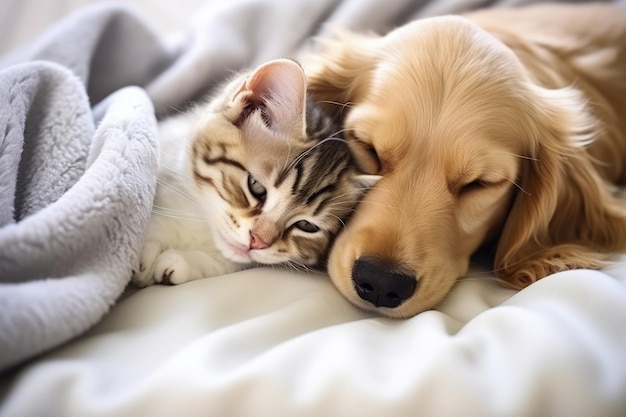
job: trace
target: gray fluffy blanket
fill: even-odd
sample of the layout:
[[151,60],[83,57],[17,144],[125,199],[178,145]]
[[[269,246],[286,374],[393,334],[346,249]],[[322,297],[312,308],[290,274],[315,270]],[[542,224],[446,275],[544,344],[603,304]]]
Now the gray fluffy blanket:
[[82,334],[101,319],[120,297],[128,282],[139,251],[154,192],[157,160],[156,117],[197,97],[235,70],[281,56],[291,56],[309,44],[308,40],[328,23],[356,29],[382,32],[416,17],[464,11],[480,7],[529,3],[533,0],[490,2],[479,0],[319,0],[303,1],[281,0],[239,0],[200,10],[188,27],[168,36],[157,31],[136,12],[119,5],[101,5],[83,10],[54,26],[35,43],[0,60],[0,371]]

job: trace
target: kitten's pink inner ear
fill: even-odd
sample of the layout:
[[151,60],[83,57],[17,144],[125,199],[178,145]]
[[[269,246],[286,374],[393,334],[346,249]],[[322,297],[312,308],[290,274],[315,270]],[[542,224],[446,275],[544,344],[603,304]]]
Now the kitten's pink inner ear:
[[294,61],[286,59],[276,59],[260,66],[250,75],[241,90],[247,90],[251,95],[248,100],[265,105],[271,123],[271,127],[285,133],[292,133],[294,129],[302,130],[304,126],[306,89],[306,79],[302,67]]

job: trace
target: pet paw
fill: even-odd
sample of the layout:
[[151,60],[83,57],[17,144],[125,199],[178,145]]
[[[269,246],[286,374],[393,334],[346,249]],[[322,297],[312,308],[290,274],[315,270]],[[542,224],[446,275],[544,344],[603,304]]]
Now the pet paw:
[[182,253],[174,250],[167,250],[158,256],[155,264],[154,273],[154,278],[156,282],[169,285],[175,285],[187,282],[196,278],[194,273],[194,269],[183,255]]

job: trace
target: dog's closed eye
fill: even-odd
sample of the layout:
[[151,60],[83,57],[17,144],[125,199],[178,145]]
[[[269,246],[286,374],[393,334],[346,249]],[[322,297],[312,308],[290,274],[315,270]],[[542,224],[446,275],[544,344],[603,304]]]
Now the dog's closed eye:
[[510,182],[505,179],[500,180],[498,179],[488,179],[479,177],[472,180],[458,181],[449,185],[450,191],[460,197],[471,195],[473,195],[478,192],[489,189],[495,189]]
[[485,181],[480,179],[476,179],[469,182],[461,186],[459,190],[459,195],[467,194],[475,192],[486,188],[486,187],[490,184]]

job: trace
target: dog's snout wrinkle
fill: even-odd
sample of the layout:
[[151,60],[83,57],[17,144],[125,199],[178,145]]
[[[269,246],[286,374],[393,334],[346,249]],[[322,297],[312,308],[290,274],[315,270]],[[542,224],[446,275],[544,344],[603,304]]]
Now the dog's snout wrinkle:
[[370,258],[359,258],[354,264],[352,272],[352,280],[355,289],[360,298],[371,303],[376,307],[381,307],[396,308],[413,295],[417,286],[417,280],[415,274],[406,272],[404,268],[386,264],[376,259]]

